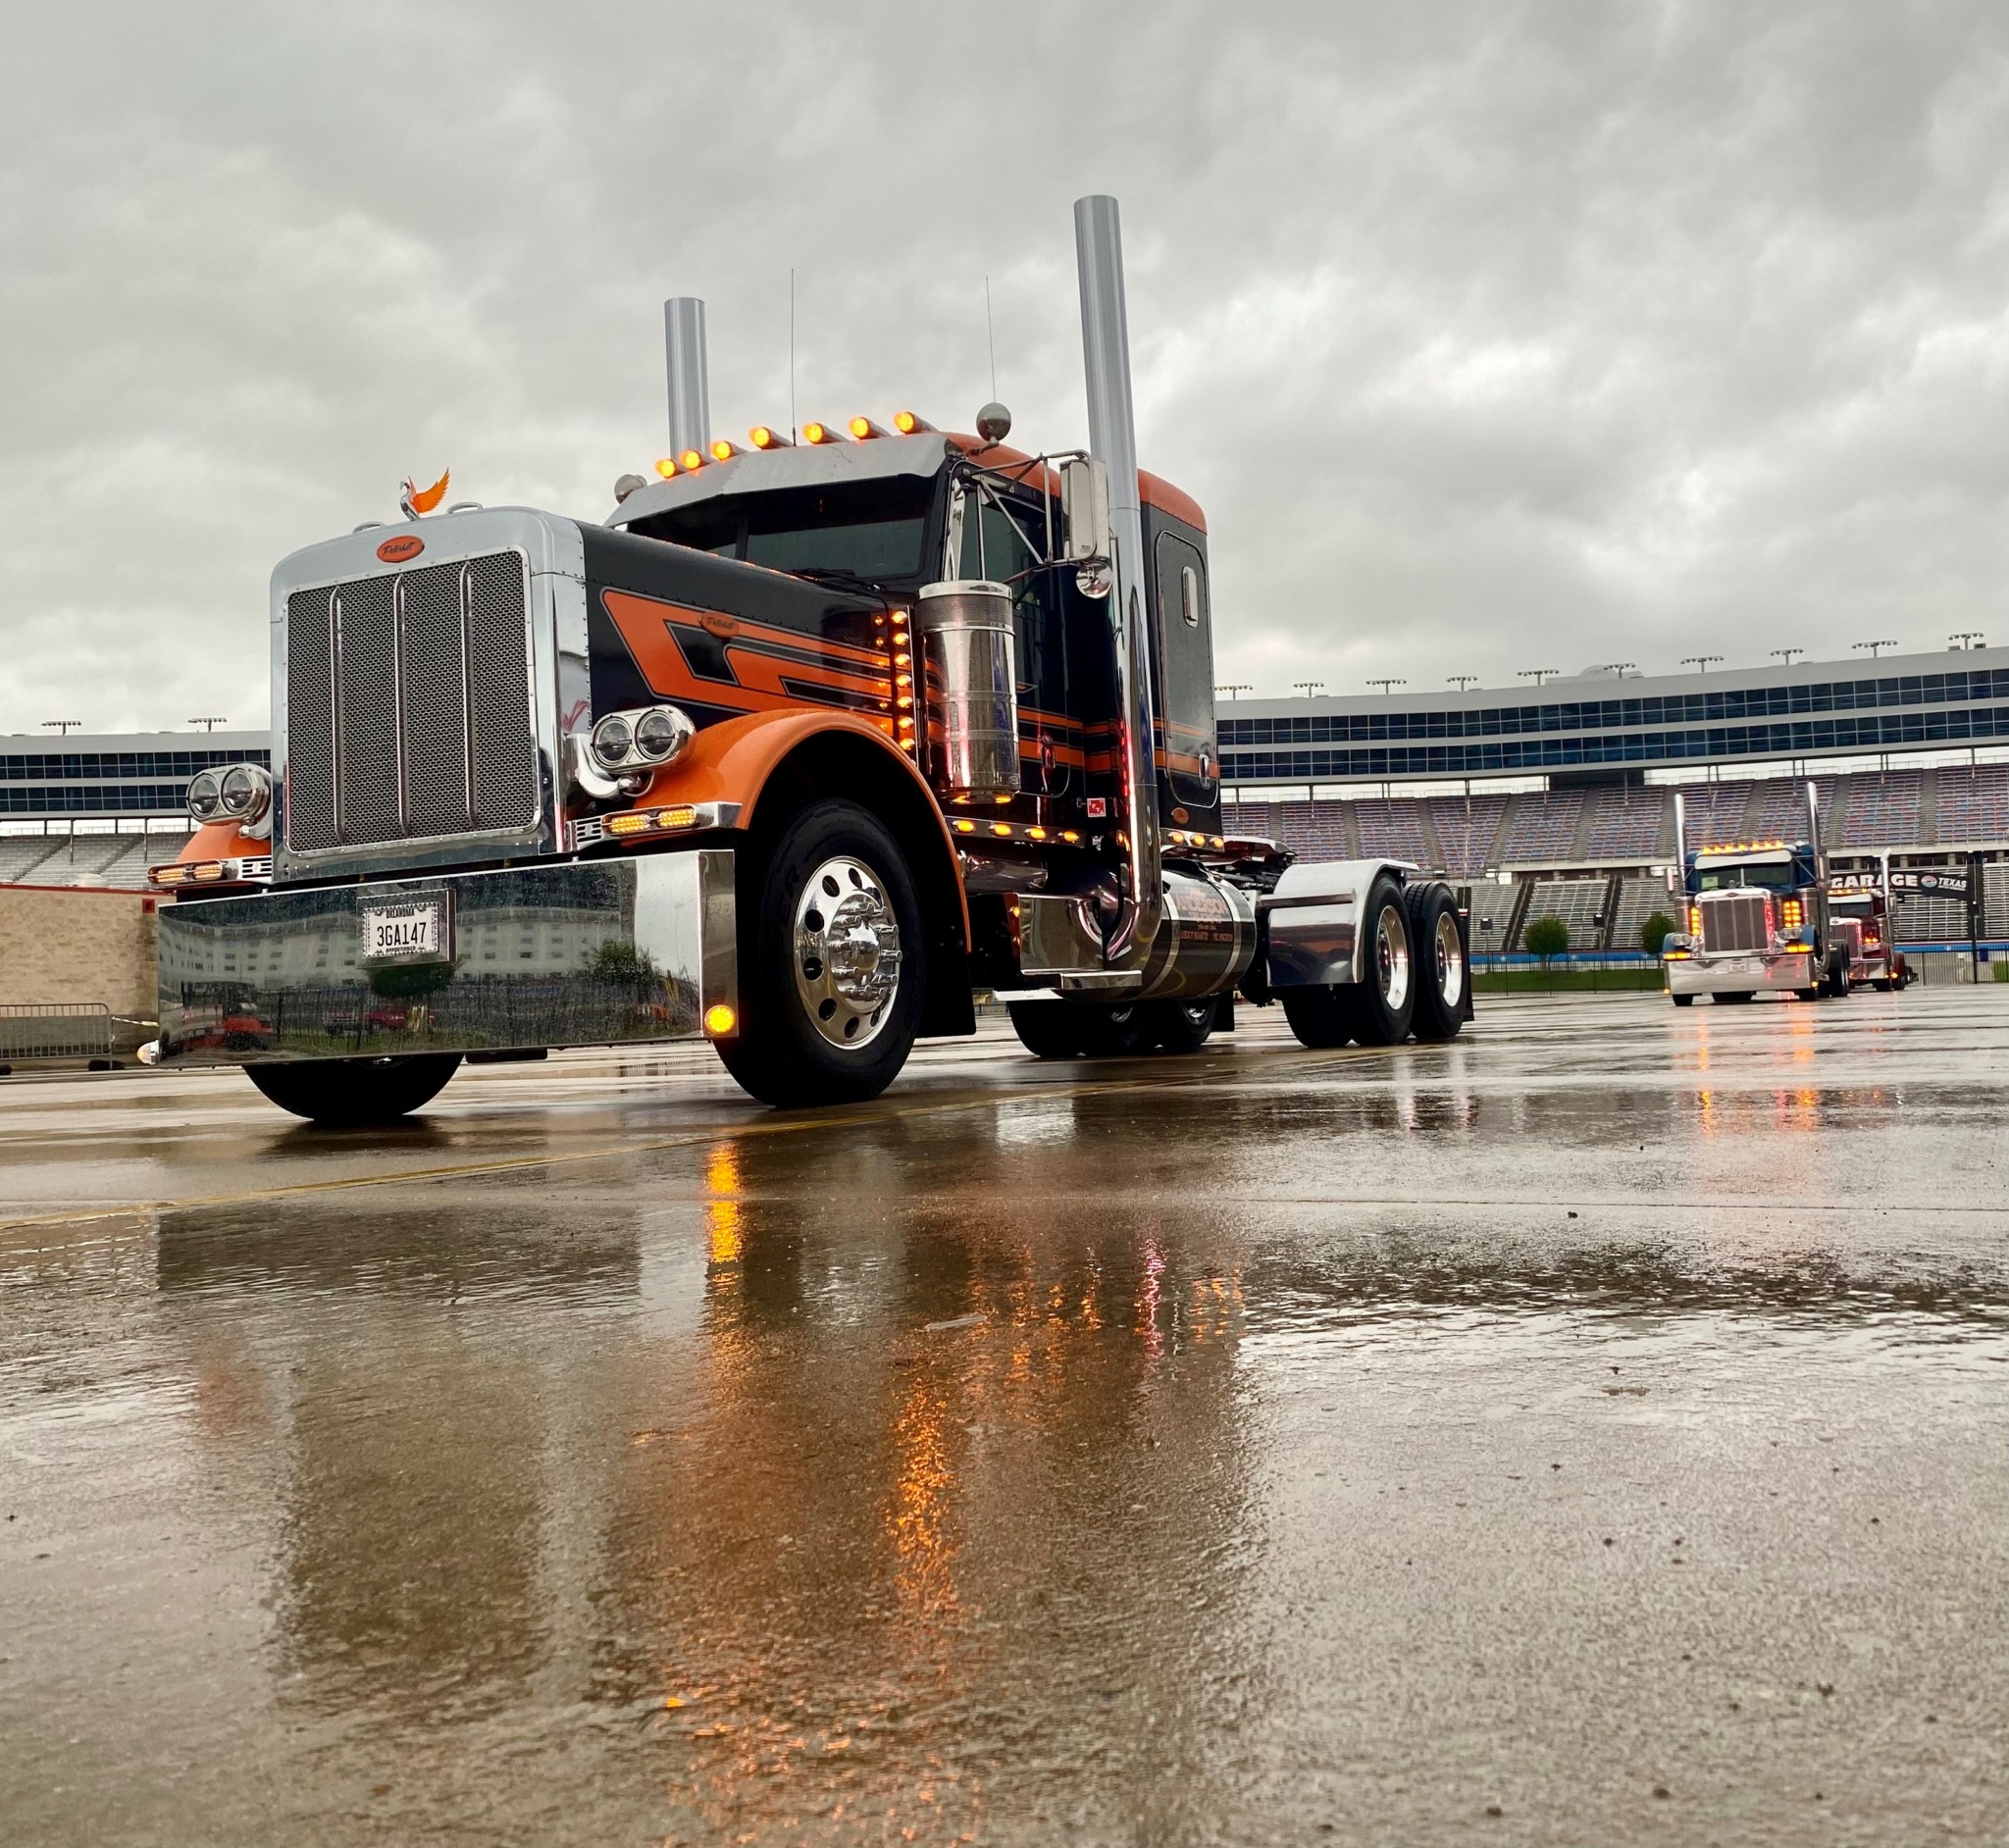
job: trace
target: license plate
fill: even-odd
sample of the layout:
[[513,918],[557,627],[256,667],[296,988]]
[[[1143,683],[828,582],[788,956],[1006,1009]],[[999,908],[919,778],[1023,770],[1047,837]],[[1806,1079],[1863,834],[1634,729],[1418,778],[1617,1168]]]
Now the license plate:
[[385,906],[365,906],[362,910],[362,955],[365,962],[450,960],[449,925],[446,898],[442,897]]

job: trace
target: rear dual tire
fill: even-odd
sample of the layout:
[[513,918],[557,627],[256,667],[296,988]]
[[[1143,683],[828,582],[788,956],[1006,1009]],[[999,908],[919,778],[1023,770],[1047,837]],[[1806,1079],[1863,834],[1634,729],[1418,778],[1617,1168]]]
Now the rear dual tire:
[[1363,913],[1362,981],[1339,986],[1287,989],[1278,993],[1293,1035],[1308,1048],[1331,1050],[1355,1040],[1364,1046],[1393,1046],[1414,1035],[1418,1041],[1441,1042],[1455,1038],[1463,1026],[1468,997],[1469,965],[1466,935],[1449,889],[1434,882],[1406,889],[1385,873],[1372,882]]

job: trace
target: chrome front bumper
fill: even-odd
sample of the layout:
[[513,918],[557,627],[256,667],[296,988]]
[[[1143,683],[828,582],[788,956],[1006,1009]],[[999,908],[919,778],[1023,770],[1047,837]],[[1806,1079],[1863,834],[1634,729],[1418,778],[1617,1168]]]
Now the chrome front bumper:
[[1811,951],[1738,951],[1696,954],[1663,961],[1670,992],[1676,995],[1712,995],[1728,992],[1790,992],[1818,986],[1820,976]]
[[[723,847],[647,855],[180,901],[159,911],[159,1063],[179,1065],[229,1064],[445,1052],[462,1052],[731,1037],[738,1018],[734,853]],[[439,953],[425,960],[370,960],[364,953],[364,911],[443,904],[445,928]]]

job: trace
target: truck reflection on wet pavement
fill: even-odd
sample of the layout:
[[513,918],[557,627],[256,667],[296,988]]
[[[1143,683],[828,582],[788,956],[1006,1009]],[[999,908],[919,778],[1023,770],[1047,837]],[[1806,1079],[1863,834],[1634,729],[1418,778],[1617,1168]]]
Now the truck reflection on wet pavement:
[[1258,1012],[1193,1059],[1040,1065],[1000,1036],[925,1050],[894,1092],[861,1108],[781,1117],[750,1106],[698,1049],[466,1072],[420,1122],[388,1133],[290,1129],[233,1073],[13,1083],[0,1096],[0,1810],[16,1842],[1405,1841],[2000,1840],[2009,1621],[2007,996],[1982,989],[1675,1013],[1658,997],[1496,1002],[1451,1047],[1304,1053]]

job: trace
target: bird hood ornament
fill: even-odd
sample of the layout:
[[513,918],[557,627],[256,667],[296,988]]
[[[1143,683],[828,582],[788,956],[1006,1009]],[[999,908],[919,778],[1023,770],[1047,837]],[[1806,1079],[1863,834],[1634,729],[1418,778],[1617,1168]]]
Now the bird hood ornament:
[[423,490],[417,488],[410,478],[401,485],[400,501],[401,510],[408,519],[416,519],[435,510],[442,500],[450,480],[450,470],[441,475],[438,482]]

